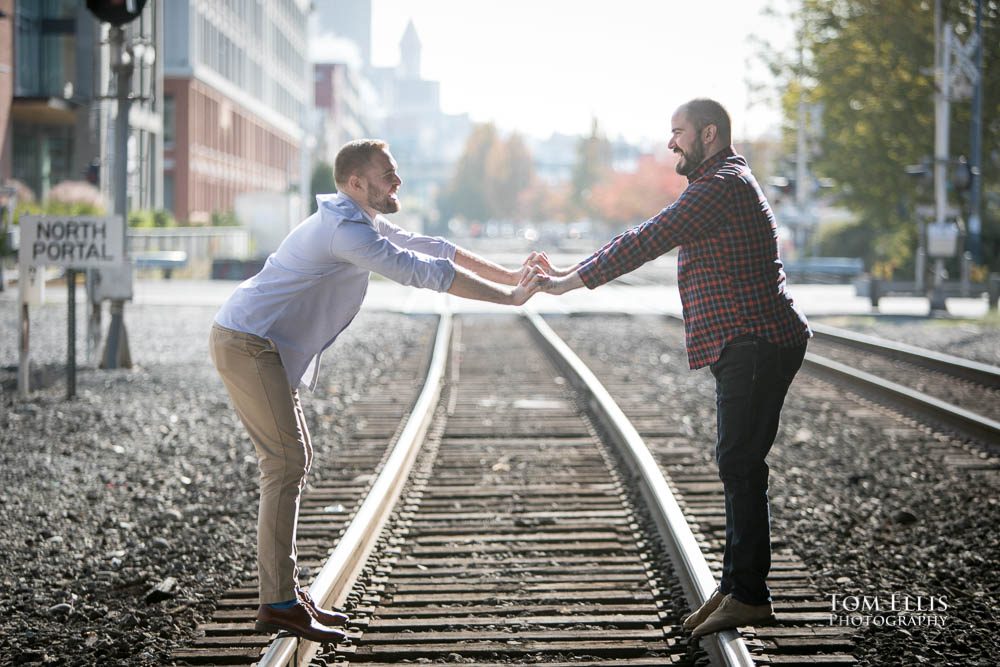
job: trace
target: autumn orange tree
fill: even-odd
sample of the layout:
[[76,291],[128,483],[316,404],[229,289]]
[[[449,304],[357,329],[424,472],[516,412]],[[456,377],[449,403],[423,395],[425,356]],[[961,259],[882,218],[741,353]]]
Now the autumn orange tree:
[[673,158],[659,159],[651,154],[641,155],[634,172],[613,172],[591,188],[590,205],[596,215],[604,221],[626,225],[636,224],[653,216],[676,199],[687,185],[686,178],[676,173]]

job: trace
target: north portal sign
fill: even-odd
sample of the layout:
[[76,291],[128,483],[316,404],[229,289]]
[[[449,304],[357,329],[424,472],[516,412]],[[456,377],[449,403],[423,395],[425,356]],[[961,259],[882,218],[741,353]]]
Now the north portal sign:
[[125,260],[123,249],[124,243],[124,231],[121,216],[94,217],[88,216],[23,216],[20,220],[19,264],[23,267],[31,266],[56,265],[71,268],[97,268],[123,264]]

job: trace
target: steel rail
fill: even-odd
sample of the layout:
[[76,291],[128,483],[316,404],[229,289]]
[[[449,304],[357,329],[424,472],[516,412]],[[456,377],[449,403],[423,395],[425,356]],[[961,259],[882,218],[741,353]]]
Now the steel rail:
[[[1000,442],[1000,422],[965,409],[929,395],[826,358],[807,351],[803,365],[861,389],[873,390],[909,407],[930,415],[945,424],[974,437],[985,439],[989,445]],[[836,335],[846,343],[849,337],[858,347],[883,353],[890,348],[895,354],[911,356],[907,361],[914,363],[938,364],[938,370],[965,378],[986,386],[993,386],[1000,368],[870,336],[845,332],[828,326],[811,324],[814,332],[824,336]],[[668,315],[675,319],[681,319],[675,315]]]
[[973,382],[991,388],[1000,388],[1000,367],[970,360],[910,345],[873,336],[857,333],[826,325],[812,323],[811,327],[819,340],[826,339],[868,352],[874,352]]
[[830,375],[857,388],[871,390],[887,395],[894,400],[931,416],[935,419],[974,437],[986,439],[987,443],[994,444],[1000,442],[1000,422],[991,419],[918,391],[823,357],[816,354],[807,352],[805,356],[805,364],[813,370]]
[[[589,407],[624,454],[628,463],[641,480],[642,491],[673,562],[689,603],[696,607],[707,601],[716,588],[717,584],[684,515],[653,456],[637,431],[594,374],[536,312],[525,312],[525,316],[557,365],[575,387],[586,395]],[[735,629],[706,636],[701,643],[716,665],[751,667],[755,664],[746,644]]]
[[[424,386],[396,443],[384,466],[340,540],[309,588],[310,595],[321,605],[331,604],[335,606],[343,604],[372,549],[403,488],[432,419],[439,400],[449,353],[453,317],[448,311],[440,315],[433,353]],[[309,663],[319,647],[317,643],[294,637],[280,637],[271,642],[258,665],[262,667],[282,667],[293,661],[299,665]]]

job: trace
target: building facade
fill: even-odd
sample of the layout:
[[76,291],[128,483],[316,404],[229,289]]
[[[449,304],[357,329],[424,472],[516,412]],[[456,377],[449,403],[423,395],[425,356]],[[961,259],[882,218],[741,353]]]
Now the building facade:
[[227,215],[234,211],[239,195],[253,193],[276,193],[302,200],[308,190],[304,154],[309,148],[303,126],[312,105],[312,77],[308,62],[307,30],[310,0],[174,0],[165,4],[164,137],[165,166],[164,173],[165,204],[181,222],[208,224],[214,215]]
[[349,40],[356,45],[361,60],[362,75],[367,75],[367,71],[371,66],[371,27],[372,17],[371,0],[323,0],[315,3],[314,8],[316,21],[321,33],[332,33]]
[[116,79],[110,68],[115,55],[109,40],[110,26],[100,23],[86,8],[85,3],[72,0],[17,0],[3,4],[12,24],[13,60],[9,74],[12,90],[7,139],[4,144],[2,175],[22,181],[38,200],[45,200],[52,187],[60,182],[86,180],[99,187],[109,208],[114,200],[112,171],[117,157],[126,161],[128,173],[126,199],[130,209],[160,207],[162,200],[162,165],[161,78],[157,56],[161,37],[159,2],[148,2],[140,17],[124,26],[124,39],[132,62],[130,128],[127,155],[115,156],[114,137],[117,109],[114,99]]
[[337,151],[345,142],[373,135],[374,116],[371,112],[377,105],[374,99],[374,91],[359,69],[346,63],[315,63],[314,68],[315,90],[315,106],[319,117],[318,142],[315,158],[332,165]]
[[3,16],[0,20],[0,184],[6,183],[11,176],[11,160],[10,156],[12,135],[11,110],[13,95],[13,12],[14,0],[0,0],[0,12]]

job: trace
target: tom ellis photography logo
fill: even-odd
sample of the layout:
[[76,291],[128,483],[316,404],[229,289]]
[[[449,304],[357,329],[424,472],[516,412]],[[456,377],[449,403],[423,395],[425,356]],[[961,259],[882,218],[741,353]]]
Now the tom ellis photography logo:
[[904,627],[917,626],[944,627],[948,608],[947,596],[921,595],[898,593],[872,595],[852,595],[830,594],[831,606],[830,625],[853,626],[870,626]]

